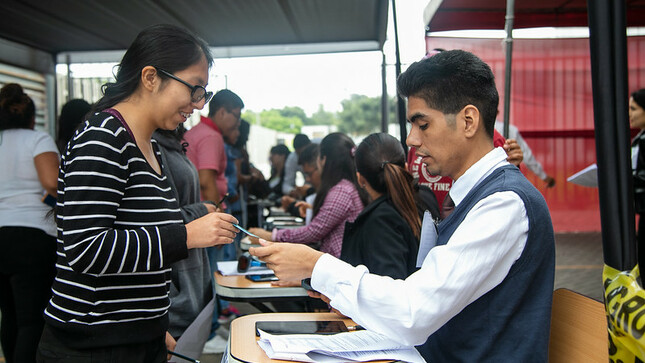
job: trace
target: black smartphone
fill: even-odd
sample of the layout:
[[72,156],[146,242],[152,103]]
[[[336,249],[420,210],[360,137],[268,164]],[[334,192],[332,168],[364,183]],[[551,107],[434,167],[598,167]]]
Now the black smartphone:
[[245,275],[247,279],[248,279],[254,282],[255,282],[278,281],[278,277],[274,274],[253,274],[249,275]]
[[339,321],[260,321],[256,322],[256,335],[259,336],[259,332],[258,329],[268,333],[277,335],[290,334],[324,334],[326,335],[349,331],[347,327],[343,321],[337,320]]
[[312,288],[311,283],[311,278],[306,278],[301,280],[301,287],[309,291],[316,291]]

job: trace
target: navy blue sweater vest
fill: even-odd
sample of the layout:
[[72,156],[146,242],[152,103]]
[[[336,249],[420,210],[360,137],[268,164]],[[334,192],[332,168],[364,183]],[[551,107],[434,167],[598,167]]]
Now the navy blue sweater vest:
[[[552,224],[546,203],[543,197],[526,179],[516,167],[508,165],[497,169],[474,188],[454,210],[438,227],[438,245],[446,244],[454,232],[474,205],[484,198],[496,192],[507,191],[515,192],[524,202],[529,222],[529,231],[526,245],[519,259],[514,263],[505,279],[497,286],[469,305],[428,338],[427,342],[417,348],[428,362],[547,362],[555,260],[554,236]],[[490,247],[495,249],[495,241],[491,241]]]

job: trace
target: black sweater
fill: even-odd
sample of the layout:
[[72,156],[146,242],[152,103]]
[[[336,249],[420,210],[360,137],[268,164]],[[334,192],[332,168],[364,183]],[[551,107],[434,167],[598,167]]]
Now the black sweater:
[[[58,236],[57,251],[57,276],[53,285],[53,296],[45,312],[46,321],[59,338],[76,348],[93,348],[123,344],[142,343],[163,337],[168,325],[167,311],[169,307],[168,289],[170,281],[170,264],[187,256],[186,231],[178,205],[165,175],[158,175],[147,162],[135,143],[133,136],[123,121],[109,113],[103,112],[94,115],[79,128],[62,157],[59,173],[57,215]],[[158,146],[152,144],[159,160]]]
[[371,273],[383,276],[389,276],[395,279],[404,279],[417,270],[416,263],[419,242],[414,235],[411,228],[394,207],[388,197],[383,196],[368,204],[353,223],[347,222],[345,229],[340,259],[353,265],[365,265]]

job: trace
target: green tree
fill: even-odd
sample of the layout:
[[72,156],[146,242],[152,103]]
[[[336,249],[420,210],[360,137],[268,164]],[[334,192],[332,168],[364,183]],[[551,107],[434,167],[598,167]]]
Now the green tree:
[[304,110],[298,106],[292,107],[287,106],[280,110],[280,114],[285,117],[289,118],[291,117],[295,117],[299,118],[302,122],[302,124],[306,125],[309,124],[309,119],[306,114]]
[[309,119],[309,123],[305,123],[305,125],[338,125],[340,122],[336,113],[328,112],[330,111],[325,111],[323,105],[321,104],[316,112],[312,114],[311,118]]
[[[380,131],[381,119],[381,97],[370,97],[363,95],[351,95],[350,99],[346,99],[341,102],[343,109],[338,115],[341,122],[338,126],[340,131],[355,136],[362,135],[366,135],[371,133]],[[388,122],[390,123],[395,120],[394,105],[395,105],[391,99],[388,104],[389,112]]]
[[290,117],[286,117],[281,114],[280,110],[274,109],[269,110],[263,110],[259,116],[261,126],[271,129],[282,132],[291,133],[299,133],[301,129],[303,123],[301,119],[294,116]]

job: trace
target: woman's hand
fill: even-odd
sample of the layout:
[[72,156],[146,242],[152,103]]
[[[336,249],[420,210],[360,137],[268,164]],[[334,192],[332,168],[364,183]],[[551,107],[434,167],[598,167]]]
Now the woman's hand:
[[300,201],[295,204],[296,209],[297,208],[298,208],[300,216],[303,218],[306,218],[306,211],[307,209],[311,209],[313,208],[312,205],[308,203],[303,201]]
[[[271,240],[272,238],[272,232],[260,228],[254,227],[250,228],[249,229],[249,233],[250,232],[258,236],[263,239],[267,240]],[[253,244],[259,244],[259,239],[254,237],[250,236],[249,237],[249,238]]]
[[[165,343],[168,351],[174,351],[177,344],[176,340],[171,336],[169,332],[166,332]],[[171,354],[169,353],[168,353],[167,358],[168,362],[171,358]]]
[[187,246],[189,249],[194,248],[208,247],[216,245],[221,245],[231,243],[239,231],[231,224],[238,223],[236,218],[231,215],[223,213],[210,213],[204,216],[186,224],[187,236]]
[[219,210],[214,204],[208,203],[203,203],[206,208],[208,213],[212,213],[220,211]]

